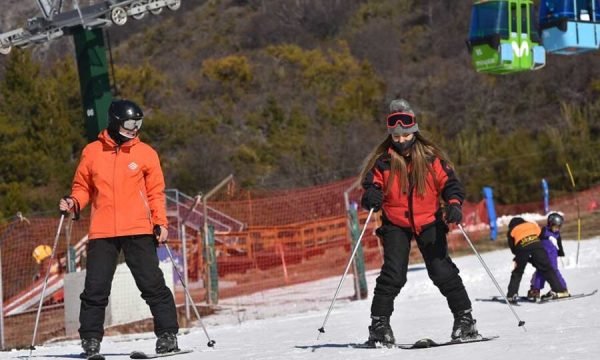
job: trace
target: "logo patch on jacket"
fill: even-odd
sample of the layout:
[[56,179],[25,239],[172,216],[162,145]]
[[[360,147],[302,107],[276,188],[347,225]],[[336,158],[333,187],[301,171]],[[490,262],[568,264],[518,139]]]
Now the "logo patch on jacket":
[[138,166],[135,162],[131,162],[128,166],[128,168],[132,170],[136,170],[138,167]]

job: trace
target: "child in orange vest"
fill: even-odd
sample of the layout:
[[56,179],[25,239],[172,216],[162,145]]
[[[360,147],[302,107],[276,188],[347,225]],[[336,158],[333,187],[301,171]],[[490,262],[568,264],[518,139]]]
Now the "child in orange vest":
[[524,270],[528,262],[531,262],[538,272],[542,274],[551,287],[552,291],[542,297],[544,299],[553,299],[571,296],[569,292],[560,282],[551,264],[547,254],[540,240],[541,228],[535,222],[528,222],[520,217],[513,217],[509,223],[507,237],[508,243],[511,250],[514,255],[514,266],[508,288],[507,298],[512,302],[516,302],[518,298],[518,291]]

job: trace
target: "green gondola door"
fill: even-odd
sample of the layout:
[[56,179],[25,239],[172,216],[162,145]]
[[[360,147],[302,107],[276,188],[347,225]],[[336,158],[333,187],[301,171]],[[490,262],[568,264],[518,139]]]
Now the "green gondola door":
[[476,71],[493,74],[505,74],[523,71],[539,69],[545,65],[545,49],[539,45],[539,38],[536,28],[532,23],[533,16],[532,11],[533,4],[532,0],[477,0],[472,7],[470,34],[467,44]]

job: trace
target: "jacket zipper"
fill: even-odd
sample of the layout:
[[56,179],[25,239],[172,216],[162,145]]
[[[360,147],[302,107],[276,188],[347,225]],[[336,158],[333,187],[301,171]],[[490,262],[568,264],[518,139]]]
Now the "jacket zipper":
[[410,222],[412,230],[414,234],[418,234],[417,233],[415,225],[413,207],[413,200],[414,186],[411,181],[410,179],[409,181],[409,185],[408,202],[409,222]]
[[116,181],[116,180],[117,158],[119,153],[119,146],[115,146],[115,158],[113,164],[113,182],[112,186],[113,194],[113,204],[114,226],[114,236],[117,236],[117,210],[116,202],[117,200],[115,187]]

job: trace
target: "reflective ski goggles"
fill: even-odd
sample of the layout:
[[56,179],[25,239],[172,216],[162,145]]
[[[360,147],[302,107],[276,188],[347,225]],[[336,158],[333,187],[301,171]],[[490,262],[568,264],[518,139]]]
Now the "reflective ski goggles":
[[138,118],[140,119],[131,119],[123,121],[122,126],[124,129],[132,131],[137,130],[139,130],[141,128],[143,120],[143,118]]
[[412,113],[397,112],[391,114],[387,116],[387,128],[394,128],[399,125],[404,128],[410,128],[416,124],[415,117]]

